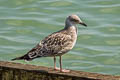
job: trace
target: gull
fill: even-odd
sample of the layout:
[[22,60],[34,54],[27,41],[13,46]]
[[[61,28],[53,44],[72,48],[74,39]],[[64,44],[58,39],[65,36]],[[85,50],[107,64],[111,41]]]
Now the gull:
[[[69,16],[68,16],[65,21],[65,27],[62,29],[49,35],[42,40],[33,48],[24,55],[23,56],[12,59],[13,60],[23,60],[30,61],[36,58],[47,57],[53,57],[54,61],[54,70],[59,70],[61,72],[70,72],[70,70],[66,70],[62,68],[62,55],[66,53],[71,50],[74,46],[76,42],[77,38],[77,29],[76,25],[79,24],[84,25],[82,26],[87,26],[77,15],[73,14]],[[56,57],[59,56],[59,62],[60,68],[57,68],[56,65]]]

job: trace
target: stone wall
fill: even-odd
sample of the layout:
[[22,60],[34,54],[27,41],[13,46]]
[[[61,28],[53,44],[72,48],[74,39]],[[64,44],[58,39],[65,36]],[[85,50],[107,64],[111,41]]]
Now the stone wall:
[[33,65],[24,64],[9,62],[0,61],[0,80],[120,80],[120,76],[105,75],[101,74],[93,73],[78,71],[74,71],[72,69],[70,73],[60,73],[59,71],[55,71],[51,68],[41,66],[37,66]]

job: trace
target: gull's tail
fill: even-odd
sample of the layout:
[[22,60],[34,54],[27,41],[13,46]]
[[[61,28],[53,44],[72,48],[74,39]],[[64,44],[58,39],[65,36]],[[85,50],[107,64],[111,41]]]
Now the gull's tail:
[[27,53],[26,55],[19,57],[17,57],[13,59],[11,59],[12,61],[17,60],[25,60],[29,61],[33,59],[29,57]]
[[34,59],[35,58],[40,57],[40,54],[39,56],[41,46],[38,44],[37,46],[32,49],[26,54],[20,57],[19,57],[12,59],[12,61],[17,60],[25,60],[29,61]]

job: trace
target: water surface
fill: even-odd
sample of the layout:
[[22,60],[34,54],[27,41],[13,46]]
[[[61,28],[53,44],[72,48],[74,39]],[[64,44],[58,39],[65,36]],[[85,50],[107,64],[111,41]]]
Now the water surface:
[[[68,15],[75,14],[79,15],[84,22],[89,26],[86,28],[80,25],[78,25],[79,32],[78,33],[78,38],[77,43],[73,49],[69,52],[63,56],[63,67],[65,68],[90,72],[94,72],[107,74],[120,75],[120,0],[9,0],[0,0],[0,60],[5,61],[11,61],[11,59],[25,54],[26,53],[38,43],[46,36],[53,32],[57,31],[63,28],[65,19]],[[51,58],[39,58],[41,59],[36,59],[28,63],[27,63],[23,61],[14,61],[20,63],[29,64],[52,67],[53,65],[53,59]]]

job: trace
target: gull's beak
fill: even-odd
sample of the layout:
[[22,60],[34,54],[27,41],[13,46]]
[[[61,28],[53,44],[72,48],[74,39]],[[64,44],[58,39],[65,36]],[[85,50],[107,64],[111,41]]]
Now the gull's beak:
[[84,23],[82,22],[78,23],[86,27],[88,26]]

